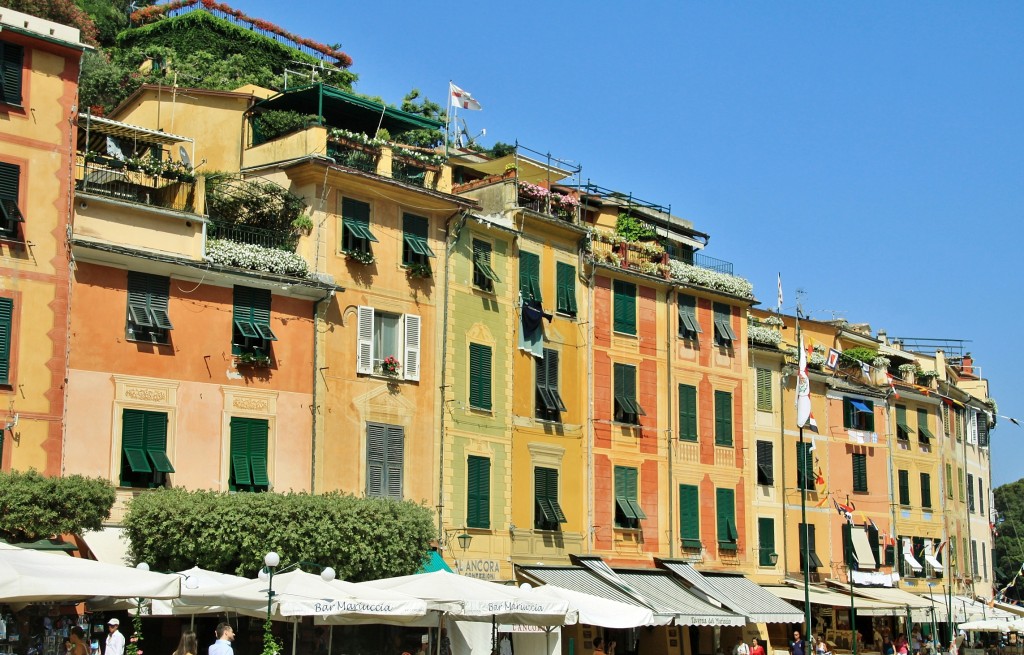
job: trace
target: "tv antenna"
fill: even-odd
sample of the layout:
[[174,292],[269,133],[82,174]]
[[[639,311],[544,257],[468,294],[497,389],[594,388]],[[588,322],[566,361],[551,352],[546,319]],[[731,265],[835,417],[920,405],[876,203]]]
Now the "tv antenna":
[[464,148],[473,145],[479,137],[486,135],[486,128],[483,128],[480,133],[475,136],[470,136],[467,124],[464,118],[457,118],[458,123],[461,123],[461,127],[457,127],[455,137],[455,146],[458,148]]

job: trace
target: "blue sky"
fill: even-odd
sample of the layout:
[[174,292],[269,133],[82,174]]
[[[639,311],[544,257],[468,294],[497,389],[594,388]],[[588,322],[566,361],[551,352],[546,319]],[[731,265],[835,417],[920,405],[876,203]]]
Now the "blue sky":
[[[614,2],[400,3],[318,3],[316,10],[264,0],[235,0],[236,7],[317,41],[342,44],[360,78],[356,89],[397,104],[411,87],[444,104],[449,79],[472,93],[485,107],[482,112],[462,112],[473,135],[486,128],[482,143],[513,142],[581,164],[584,179],[664,205],[711,235],[708,255],[734,262],[736,273],[751,280],[762,303],[775,305],[777,273],[782,273],[786,312],[793,313],[796,288],[804,289],[804,309],[817,319],[844,318],[901,336],[965,339],[1003,414],[1024,420],[1024,402],[1017,388],[1024,355],[1013,337],[1024,318],[1019,307],[1024,206],[1024,3]],[[993,436],[994,486],[1023,478],[1024,431],[1002,418]]]

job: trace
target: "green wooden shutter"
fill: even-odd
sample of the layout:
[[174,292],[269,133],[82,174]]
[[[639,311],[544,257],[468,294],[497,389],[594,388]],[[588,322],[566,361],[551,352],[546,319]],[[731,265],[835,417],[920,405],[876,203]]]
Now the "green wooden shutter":
[[492,351],[491,347],[480,344],[470,343],[470,382],[469,405],[474,408],[488,410],[492,410],[492,399],[491,390],[492,380],[491,359]]
[[714,397],[715,411],[715,444],[721,446],[733,446],[732,410],[732,393],[723,391],[715,391]]
[[953,492],[953,488],[954,482],[952,476],[952,468],[950,463],[946,463],[945,472],[945,479],[948,499],[953,499],[954,495]]
[[679,400],[679,439],[686,441],[697,441],[698,437],[697,430],[697,391],[696,387],[690,385],[680,384],[678,388]]
[[733,489],[716,488],[716,497],[717,538],[720,549],[735,550],[736,546],[737,534],[735,528],[735,493]]
[[20,105],[22,101],[22,79],[23,57],[23,47],[7,42],[0,42],[0,100],[8,104]]
[[11,358],[11,342],[13,322],[13,300],[9,298],[0,298],[0,384],[10,384],[11,380],[10,360]]
[[923,509],[931,509],[932,504],[931,499],[931,490],[930,473],[920,473],[921,497],[921,504]]
[[696,298],[692,296],[683,294],[677,295],[678,311],[678,335],[680,338],[693,339],[702,331],[696,317]]
[[386,479],[385,492],[388,497],[398,500],[403,498],[404,443],[404,429],[400,426],[389,425],[386,429],[386,449],[385,467]]
[[867,466],[867,456],[862,453],[852,453],[852,460],[853,492],[868,492]]
[[770,369],[762,368],[756,368],[756,409],[762,411],[772,411],[772,378]]
[[376,423],[367,423],[367,495],[377,497],[384,496],[386,469],[386,450],[387,430],[385,425]]
[[520,272],[519,276],[520,282],[520,292],[524,301],[534,300],[538,302],[542,302],[542,297],[540,283],[540,258],[537,254],[524,251],[520,251],[519,258]]
[[557,303],[556,311],[572,316],[577,316],[576,287],[576,270],[574,266],[563,262],[557,262],[556,267]]
[[680,484],[679,490],[680,534],[683,548],[701,548],[700,536],[699,493],[697,485]]
[[162,473],[173,473],[174,469],[166,452],[167,444],[168,415],[163,412],[145,412],[145,449],[154,471]]
[[852,428],[856,425],[855,414],[856,411],[849,398],[844,398],[843,403],[843,424],[845,428]]
[[126,409],[122,413],[122,450],[124,454],[124,460],[121,474],[122,484],[131,478],[131,474],[145,473],[150,474],[153,470],[145,453],[146,439],[146,411]]
[[489,516],[490,504],[490,459],[477,456],[469,456],[467,470],[467,527],[480,528],[490,528]]
[[613,280],[613,287],[614,298],[613,303],[613,328],[615,332],[632,335],[636,335],[636,285],[622,280]]
[[230,487],[233,491],[243,487],[248,489],[252,484],[252,478],[249,455],[249,419],[237,417],[230,417],[230,454],[233,480]]
[[898,487],[899,501],[900,505],[906,506],[910,506],[909,474],[907,470],[900,469],[902,470],[898,470]]
[[254,487],[265,489],[269,486],[268,463],[269,435],[269,425],[267,420],[259,419],[249,419],[249,458],[252,475],[252,483]]
[[769,485],[774,485],[773,448],[773,443],[769,441],[759,440],[756,443],[756,453],[758,470],[757,473],[757,480],[758,484]]
[[759,542],[758,555],[759,566],[772,566],[771,556],[775,551],[775,523],[773,518],[763,517],[758,517],[758,538]]

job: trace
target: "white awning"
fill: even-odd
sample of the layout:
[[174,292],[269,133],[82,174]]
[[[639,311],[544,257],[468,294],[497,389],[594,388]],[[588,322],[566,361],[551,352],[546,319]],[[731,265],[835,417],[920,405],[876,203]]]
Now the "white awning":
[[930,540],[925,542],[925,547],[924,560],[937,572],[941,572],[944,570],[942,565],[935,557],[933,553],[933,544]]
[[867,537],[866,530],[862,527],[852,527],[851,532],[852,544],[857,565],[858,570],[875,570],[877,566],[874,555],[874,551]]
[[910,565],[913,570],[917,572],[921,571],[923,567],[916,559],[913,554],[913,550],[911,538],[907,537],[902,537],[903,543],[902,549],[904,560]]
[[85,531],[82,536],[87,546],[97,561],[125,566],[127,561],[127,542],[124,529],[119,527],[105,527],[98,531]]

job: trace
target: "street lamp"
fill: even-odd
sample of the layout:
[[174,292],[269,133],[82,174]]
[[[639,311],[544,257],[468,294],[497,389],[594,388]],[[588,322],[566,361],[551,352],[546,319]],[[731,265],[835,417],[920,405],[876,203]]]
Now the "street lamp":
[[466,532],[464,532],[457,536],[457,540],[464,553],[470,545],[472,539],[472,535]]
[[274,651],[276,645],[273,639],[271,618],[272,608],[272,601],[274,594],[272,586],[273,577],[275,568],[280,565],[280,555],[274,551],[269,551],[264,558],[265,567],[260,572],[259,576],[262,580],[265,576],[268,581],[268,585],[267,596],[268,594],[266,620],[264,626],[264,651],[269,644]]

